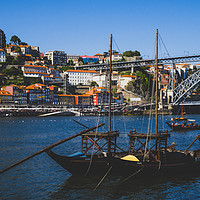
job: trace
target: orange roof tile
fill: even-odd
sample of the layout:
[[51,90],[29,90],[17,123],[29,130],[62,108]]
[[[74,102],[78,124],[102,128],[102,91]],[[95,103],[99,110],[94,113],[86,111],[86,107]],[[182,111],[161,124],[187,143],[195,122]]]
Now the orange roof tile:
[[97,71],[93,70],[68,70],[65,72],[74,72],[87,73],[99,73]]
[[2,90],[0,90],[0,95],[7,95],[11,96],[10,92]]
[[120,77],[128,77],[135,78],[137,76],[131,75],[123,75]]

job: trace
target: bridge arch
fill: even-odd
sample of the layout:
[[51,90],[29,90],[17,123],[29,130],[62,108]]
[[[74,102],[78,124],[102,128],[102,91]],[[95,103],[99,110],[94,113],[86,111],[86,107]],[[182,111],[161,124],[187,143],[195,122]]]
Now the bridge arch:
[[194,90],[199,86],[200,82],[200,70],[196,71],[195,73],[191,75],[176,87],[173,91],[173,105],[175,105],[179,104],[179,103],[184,101],[187,97],[191,95]]

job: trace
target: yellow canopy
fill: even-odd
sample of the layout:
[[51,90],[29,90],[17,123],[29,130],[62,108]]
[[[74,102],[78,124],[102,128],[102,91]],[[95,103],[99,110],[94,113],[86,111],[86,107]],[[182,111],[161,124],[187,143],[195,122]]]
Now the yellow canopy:
[[122,160],[133,161],[139,161],[138,158],[132,155],[129,155],[125,156],[121,158]]

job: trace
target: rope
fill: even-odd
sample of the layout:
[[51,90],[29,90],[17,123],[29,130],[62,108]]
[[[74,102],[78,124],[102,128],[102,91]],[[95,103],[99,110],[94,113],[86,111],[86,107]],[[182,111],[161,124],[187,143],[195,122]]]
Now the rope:
[[94,189],[93,191],[97,191],[96,190],[106,177],[112,168],[112,165],[109,169],[100,181]]
[[132,174],[128,177],[119,183],[123,183],[134,176],[140,172],[143,168],[140,169]]
[[[87,174],[88,174],[91,167],[92,161],[93,161],[94,151],[95,145],[93,145],[91,154],[90,159],[90,160],[87,171],[86,170],[85,176],[87,176]],[[100,115],[99,113],[97,120],[97,125],[99,123],[100,119]],[[96,129],[95,134],[95,141],[96,139],[98,129]]]

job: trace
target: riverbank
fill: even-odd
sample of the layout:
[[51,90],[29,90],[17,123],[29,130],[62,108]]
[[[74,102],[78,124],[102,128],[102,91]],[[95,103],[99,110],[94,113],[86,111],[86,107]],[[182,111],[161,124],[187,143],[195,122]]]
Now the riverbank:
[[[109,112],[106,110],[79,109],[69,108],[71,109],[55,108],[50,109],[46,108],[35,109],[33,108],[11,108],[13,109],[3,108],[5,109],[0,109],[0,117],[24,117],[41,116],[41,117],[54,115],[55,116],[108,116]],[[121,110],[114,110],[111,112],[115,115],[149,115],[150,113],[155,114],[155,111],[145,110],[133,110],[129,111]],[[172,114],[172,111],[170,110],[166,110],[160,111],[159,109],[158,114],[161,115],[168,115]]]

